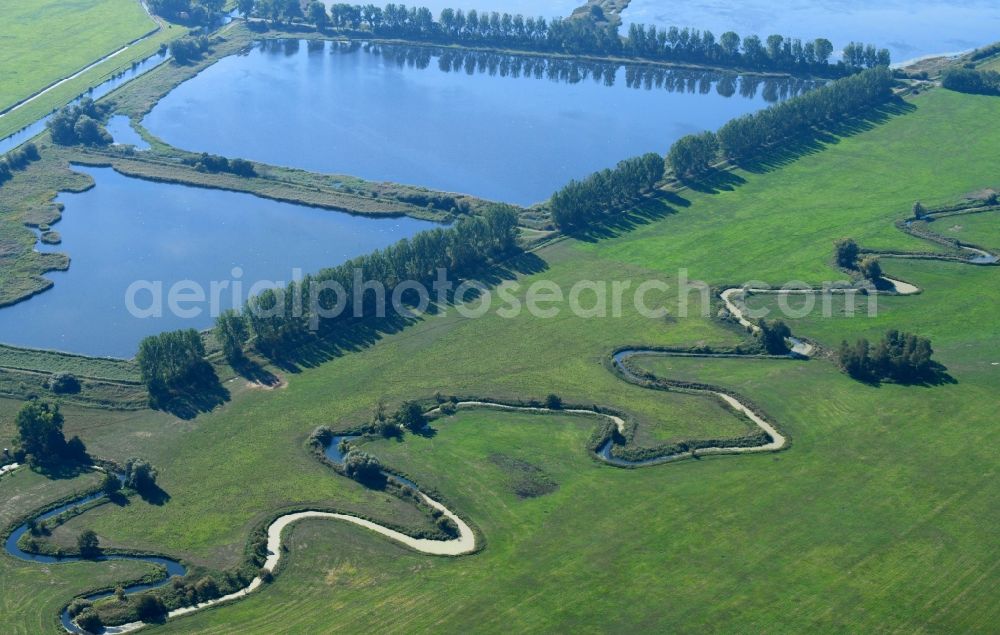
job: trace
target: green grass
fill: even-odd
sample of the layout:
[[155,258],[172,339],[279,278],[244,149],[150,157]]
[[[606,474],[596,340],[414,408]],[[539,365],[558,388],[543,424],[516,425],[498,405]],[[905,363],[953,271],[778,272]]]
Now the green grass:
[[1000,212],[993,211],[976,214],[965,214],[941,218],[928,225],[928,229],[949,238],[954,238],[969,243],[980,245],[989,249],[1000,250]]
[[[105,563],[92,563],[80,562],[39,566],[13,559],[5,554],[0,559],[0,613],[3,617],[3,632],[13,635],[26,635],[47,632],[56,633],[62,630],[58,620],[60,609],[76,594],[95,587],[109,586],[123,580],[135,580],[152,571],[152,566],[134,562],[120,561]],[[5,528],[15,519],[28,512],[76,492],[88,490],[100,481],[96,474],[89,474],[72,479],[51,480],[24,468],[14,473],[0,478],[0,527]]]
[[[926,289],[920,296],[886,299],[877,320],[807,318],[793,322],[793,331],[829,343],[894,327],[929,335],[955,383],[932,387],[866,386],[849,379],[827,361],[660,359],[642,363],[663,376],[717,383],[751,397],[794,441],[787,453],[716,457],[625,471],[596,463],[584,450],[594,420],[472,411],[441,424],[437,436],[373,445],[382,459],[436,490],[485,536],[485,551],[454,560],[419,556],[356,528],[307,522],[291,532],[290,564],[272,586],[250,599],[168,624],[163,632],[315,632],[369,628],[388,631],[643,630],[826,632],[989,630],[1000,616],[996,595],[1000,563],[995,410],[1000,357],[997,269],[949,263],[887,260],[884,268]],[[66,431],[80,434],[95,455],[121,459],[139,453],[158,466],[169,503],[98,509],[65,525],[68,532],[90,527],[116,546],[153,549],[208,565],[225,566],[241,553],[249,528],[278,509],[306,504],[352,510],[403,523],[420,523],[411,510],[328,472],[301,445],[316,424],[344,426],[363,420],[375,402],[454,393],[500,398],[539,398],[553,391],[568,402],[618,407],[663,435],[717,434],[731,423],[708,415],[710,404],[686,403],[693,397],[641,389],[618,380],[605,367],[606,356],[618,345],[734,344],[739,333],[703,317],[647,319],[627,308],[619,319],[460,317],[432,317],[365,350],[286,375],[288,388],[256,392],[231,381],[232,401],[216,412],[185,422],[154,413],[95,415],[72,410]],[[746,183],[718,194],[683,193],[688,200],[634,231],[597,243],[562,241],[537,252],[547,270],[518,279],[524,285],[542,277],[569,285],[579,280],[673,275],[679,267],[714,285],[757,279],[778,284],[796,278],[812,283],[843,277],[830,266],[833,240],[850,235],[866,247],[927,250],[928,245],[892,227],[917,199],[932,207],[996,182],[1000,100],[934,90],[915,98],[913,111],[766,174],[739,173]],[[501,467],[489,458],[497,452],[541,468],[559,487],[539,498],[519,501]],[[4,617],[25,631],[37,615],[15,608]],[[0,429],[10,420],[0,406]]]
[[[157,27],[136,0],[8,0],[4,5],[4,30],[0,47],[0,73],[5,79],[0,89],[0,111],[60,80],[73,74],[105,55],[113,52]],[[17,128],[5,129],[10,125],[4,116],[0,136],[4,136]],[[75,86],[74,95],[80,92],[85,86]],[[120,57],[132,52],[127,50]],[[45,110],[52,110],[50,103]]]
[[97,378],[124,381],[140,381],[140,376],[136,362],[116,359],[87,357],[54,351],[19,348],[0,344],[0,367],[34,370],[48,372],[69,372],[81,377]]

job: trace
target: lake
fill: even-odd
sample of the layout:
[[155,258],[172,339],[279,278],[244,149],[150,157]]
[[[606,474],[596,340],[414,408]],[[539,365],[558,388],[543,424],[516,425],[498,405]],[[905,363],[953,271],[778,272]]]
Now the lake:
[[806,40],[824,37],[830,40],[838,52],[851,41],[860,41],[890,49],[894,64],[927,55],[958,52],[985,45],[1000,39],[1000,4],[992,0],[882,0],[878,2],[864,2],[860,0],[793,0],[782,2],[770,0],[706,0],[666,3],[661,0],[634,0],[622,15],[625,34],[631,22],[665,27],[674,26],[710,30],[717,36],[730,29],[744,36],[756,33],[764,39],[774,33]]
[[[369,218],[273,201],[246,194],[157,183],[125,177],[108,168],[74,167],[94,177],[98,186],[84,193],[61,193],[56,200],[65,206],[62,220],[53,227],[63,236],[63,244],[37,248],[68,253],[73,258],[69,271],[45,274],[56,283],[51,289],[17,305],[0,309],[0,342],[21,346],[57,349],[87,355],[133,357],[141,338],[167,330],[210,327],[213,321],[205,302],[200,316],[187,319],[170,314],[166,295],[173,284],[185,280],[195,281],[208,291],[211,281],[230,281],[230,288],[221,294],[220,308],[232,307],[231,286],[239,279],[245,292],[257,281],[290,281],[295,267],[308,274],[384,247],[436,224],[409,218]],[[133,318],[125,304],[126,291],[135,280],[162,281],[164,317]],[[137,293],[135,305],[144,310],[152,304],[150,291]],[[233,276],[234,267],[242,269],[241,275]]]
[[643,152],[665,152],[677,137],[714,128],[739,115],[760,109],[773,100],[808,87],[802,82],[764,83],[723,74],[641,69],[502,55],[436,51],[425,47],[384,47],[290,40],[257,44],[246,54],[226,57],[175,89],[159,102],[141,123],[154,134],[176,147],[312,170],[425,186],[524,205],[541,202],[566,183]]

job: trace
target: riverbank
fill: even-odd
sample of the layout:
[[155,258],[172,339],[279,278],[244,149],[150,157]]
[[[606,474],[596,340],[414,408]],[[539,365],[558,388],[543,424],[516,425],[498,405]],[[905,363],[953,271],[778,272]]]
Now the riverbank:
[[[188,29],[180,25],[167,24],[154,17],[153,28],[133,42],[122,41],[119,47],[99,59],[81,60],[78,69],[56,80],[52,80],[47,87],[35,89],[30,95],[25,94],[6,106],[0,117],[0,141],[20,130],[104,81],[129,69],[139,62],[155,54],[160,47],[188,33]],[[128,0],[138,6],[142,5],[136,0]],[[79,14],[73,19],[83,19]]]

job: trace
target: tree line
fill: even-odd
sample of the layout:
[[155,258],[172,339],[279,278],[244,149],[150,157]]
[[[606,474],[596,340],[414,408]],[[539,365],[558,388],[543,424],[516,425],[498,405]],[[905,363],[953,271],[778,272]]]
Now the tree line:
[[245,177],[251,177],[256,176],[256,171],[254,165],[249,161],[240,158],[230,159],[222,156],[204,153],[197,157],[190,157],[183,159],[184,163],[191,166],[200,171],[214,173],[223,172]]
[[[635,89],[663,89],[669,92],[709,94],[714,88],[718,95],[729,98],[737,94],[750,99],[759,93],[769,104],[816,88],[818,82],[789,77],[764,77],[757,75],[741,76],[733,73],[689,68],[671,68],[585,59],[573,59],[533,56],[467,49],[432,48],[420,46],[369,44],[363,50],[381,56],[391,63],[421,70],[429,68],[436,58],[438,68],[444,72],[463,72],[469,75],[478,73],[501,77],[545,79],[572,84],[590,81],[610,87],[616,85],[622,68],[626,86]],[[356,42],[335,44],[335,50],[353,52],[362,47]]]
[[49,119],[46,125],[54,142],[63,145],[74,145],[78,144],[102,146],[111,144],[114,140],[101,123],[114,106],[109,103],[97,104],[91,98],[87,97],[75,105],[69,105],[61,109]]
[[24,169],[33,161],[40,160],[40,156],[37,146],[32,142],[28,142],[21,147],[13,150],[0,159],[0,184],[8,180],[13,177],[13,172]]
[[993,71],[982,71],[966,68],[950,68],[942,74],[942,86],[950,90],[967,93],[989,95],[1000,95],[1000,73]]
[[664,175],[665,164],[662,155],[649,153],[644,155],[622,161],[614,168],[599,171],[580,181],[573,180],[553,195],[549,203],[552,220],[560,230],[570,232],[581,230],[603,217],[627,207],[643,195],[653,190]]
[[207,25],[215,21],[225,7],[225,0],[148,0],[147,5],[152,12],[173,21],[189,24]]
[[756,35],[741,36],[730,30],[717,38],[711,31],[676,27],[660,29],[655,26],[631,25],[627,37],[620,36],[615,25],[603,19],[599,9],[597,15],[547,19],[516,14],[444,8],[436,20],[429,8],[390,3],[384,6],[337,3],[328,8],[319,1],[310,2],[304,13],[297,0],[238,0],[238,9],[245,16],[255,15],[270,20],[307,21],[322,29],[458,43],[587,54],[626,55],[666,61],[734,66],[751,69],[808,72],[839,76],[864,68],[890,65],[889,50],[853,42],[845,47],[843,59],[831,63],[834,46],[825,38],[806,41],[774,34],[764,39]]
[[670,61],[735,66],[749,69],[817,73],[839,75],[848,74],[858,69],[889,65],[891,59],[888,49],[876,49],[875,46],[852,42],[843,50],[843,59],[830,63],[834,48],[829,39],[821,38],[804,42],[800,39],[773,34],[763,40],[757,35],[742,36],[732,31],[727,31],[717,38],[712,32],[673,26],[661,30],[654,26],[632,24],[623,45],[625,51],[641,57]]
[[736,161],[764,154],[771,146],[815,129],[821,129],[827,124],[872,108],[891,99],[894,79],[888,68],[880,66],[838,80],[760,111],[730,120],[715,133],[707,132],[679,139],[668,156],[671,168],[678,177],[701,175],[720,158]]
[[495,205],[480,216],[462,218],[450,228],[428,230],[383,249],[322,271],[279,289],[270,289],[250,298],[243,310],[226,312],[217,319],[215,333],[230,359],[238,362],[246,345],[252,339],[254,348],[267,356],[278,357],[312,337],[327,334],[353,319],[384,318],[385,313],[375,293],[365,291],[377,287],[390,291],[401,283],[412,281],[426,286],[432,284],[440,267],[459,278],[476,273],[519,252],[517,222],[517,214],[509,206]]
[[888,379],[902,383],[907,383],[925,380],[932,376],[937,366],[932,360],[933,350],[929,339],[920,337],[915,334],[889,330],[878,343],[873,346],[867,339],[861,338],[852,345],[845,340],[841,345],[838,356],[839,363],[842,369],[855,379],[875,382]]
[[181,389],[198,379],[204,368],[205,347],[200,333],[194,329],[184,329],[146,337],[140,343],[136,360],[140,370],[141,377],[150,394],[151,406],[157,407],[167,402],[174,390]]

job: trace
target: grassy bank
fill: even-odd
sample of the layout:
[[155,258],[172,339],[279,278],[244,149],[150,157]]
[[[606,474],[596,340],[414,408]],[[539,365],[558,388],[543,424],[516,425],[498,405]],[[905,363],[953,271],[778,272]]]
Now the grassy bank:
[[[9,78],[0,89],[0,112],[88,66],[100,58],[118,50],[137,38],[157,29],[157,23],[150,19],[137,0],[83,0],[69,4],[47,0],[40,2],[16,0],[5,6],[5,44],[0,55],[0,73]],[[0,138],[17,131],[94,86],[156,52],[160,45],[186,33],[186,28],[167,24],[145,39],[71,80],[56,86],[38,98],[0,116]],[[53,55],[53,47],[59,47],[59,55]]]
[[82,377],[132,382],[140,381],[137,365],[132,361],[104,358],[94,358],[53,351],[18,348],[0,344],[0,367],[25,370],[34,370],[48,372],[67,372]]
[[[84,587],[114,585],[117,581],[138,579],[153,570],[152,565],[123,561],[101,563],[83,562],[47,567],[15,560],[5,554],[0,559],[0,575],[3,591],[0,595],[0,612],[4,617],[4,632],[14,635],[60,632],[59,613],[70,597]],[[0,527],[6,529],[13,520],[51,502],[59,500],[76,492],[83,492],[95,486],[99,481],[97,474],[87,474],[75,478],[50,479],[24,468],[0,479]],[[8,619],[15,614],[22,614],[18,619]]]

